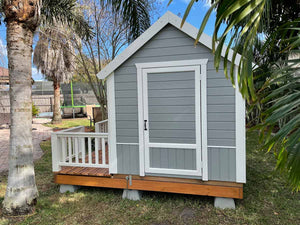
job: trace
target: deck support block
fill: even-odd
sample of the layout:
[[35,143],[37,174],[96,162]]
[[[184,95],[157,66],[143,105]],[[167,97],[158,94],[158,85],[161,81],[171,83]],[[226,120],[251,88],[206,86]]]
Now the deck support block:
[[60,184],[60,193],[70,192],[72,193],[77,191],[78,190],[78,186],[72,185],[66,185],[62,184],[61,186]]
[[125,189],[124,188],[122,198],[125,199],[127,199],[135,201],[141,200],[141,198],[142,192],[137,190],[133,190]]
[[224,209],[235,209],[235,203],[233,198],[227,198],[215,197],[214,202],[214,206],[215,208]]

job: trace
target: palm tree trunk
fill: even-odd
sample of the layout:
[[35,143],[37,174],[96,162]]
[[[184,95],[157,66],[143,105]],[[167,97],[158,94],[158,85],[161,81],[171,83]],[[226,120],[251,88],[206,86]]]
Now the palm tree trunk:
[[54,103],[53,116],[52,123],[54,124],[61,123],[62,120],[60,106],[60,84],[57,79],[54,79],[53,83],[54,91]]
[[5,198],[3,204],[4,211],[9,214],[26,214],[32,211],[32,208],[36,202],[36,200],[38,193],[35,182],[35,175],[33,161],[32,127],[32,99],[31,94],[32,90],[31,81],[32,64],[31,60],[32,56],[32,44],[34,32],[23,24],[12,20],[7,22],[8,61],[10,84],[10,108],[11,120],[10,141],[9,164],[9,169],[8,180]]

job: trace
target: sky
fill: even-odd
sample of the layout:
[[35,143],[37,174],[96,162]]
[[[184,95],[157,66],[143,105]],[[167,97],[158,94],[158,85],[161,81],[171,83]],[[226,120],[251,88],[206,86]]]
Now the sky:
[[[183,16],[186,8],[190,0],[175,0],[167,7],[169,0],[157,0],[158,4],[157,8],[157,12],[155,14],[152,19],[152,23],[153,23],[166,12],[170,11],[177,15],[181,17]],[[210,6],[208,2],[210,0],[200,0],[194,4],[186,21],[190,23],[196,27],[199,28],[202,21],[206,13]],[[7,68],[7,64],[6,41],[6,28],[4,22],[0,26],[0,55],[5,56],[0,58],[0,66]],[[215,15],[213,11],[211,18],[210,18],[204,31],[207,34],[211,36],[213,32],[214,25],[215,19]],[[34,80],[43,80],[43,75],[39,73],[37,69],[33,65],[32,72],[32,76]]]

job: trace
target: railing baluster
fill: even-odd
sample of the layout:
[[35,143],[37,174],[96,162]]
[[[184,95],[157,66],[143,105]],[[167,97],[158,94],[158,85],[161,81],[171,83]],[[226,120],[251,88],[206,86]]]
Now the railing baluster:
[[69,130],[66,132],[62,131],[56,133],[56,139],[53,138],[53,145],[57,143],[56,147],[52,149],[52,154],[57,156],[55,161],[57,162],[58,168],[61,166],[73,166],[78,167],[82,166],[98,168],[108,168],[109,162],[107,158],[106,148],[107,136],[108,138],[107,131],[108,127],[106,122],[103,121],[102,123],[96,123],[96,130],[95,134],[91,133],[85,133],[82,127]]
[[85,163],[86,162],[85,157],[85,138],[84,136],[81,140],[81,144],[82,156],[82,163]]
[[68,139],[68,146],[69,150],[68,148],[69,152],[69,163],[72,163],[72,140],[70,136]]
[[78,141],[78,137],[76,137],[75,139],[74,137],[75,143],[75,162],[78,163],[79,163],[79,156]]
[[106,163],[106,156],[105,158],[106,154],[105,143],[105,138],[103,137],[101,138],[102,146],[102,164],[105,165]]
[[61,138],[62,142],[62,162],[65,163],[66,159],[66,155],[67,147],[66,138],[64,137]]
[[99,164],[99,140],[96,136],[95,139],[95,164]]
[[91,143],[91,139],[92,138],[88,137],[88,150],[89,164],[92,164],[92,150]]

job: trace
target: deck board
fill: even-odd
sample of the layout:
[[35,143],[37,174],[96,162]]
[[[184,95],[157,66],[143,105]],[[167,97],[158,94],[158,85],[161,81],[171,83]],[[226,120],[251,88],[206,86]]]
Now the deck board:
[[88,176],[92,176],[107,177],[111,177],[111,175],[109,173],[109,169],[107,168],[102,168],[84,167],[77,167],[67,166],[63,166],[59,172],[56,174],[71,175]]

